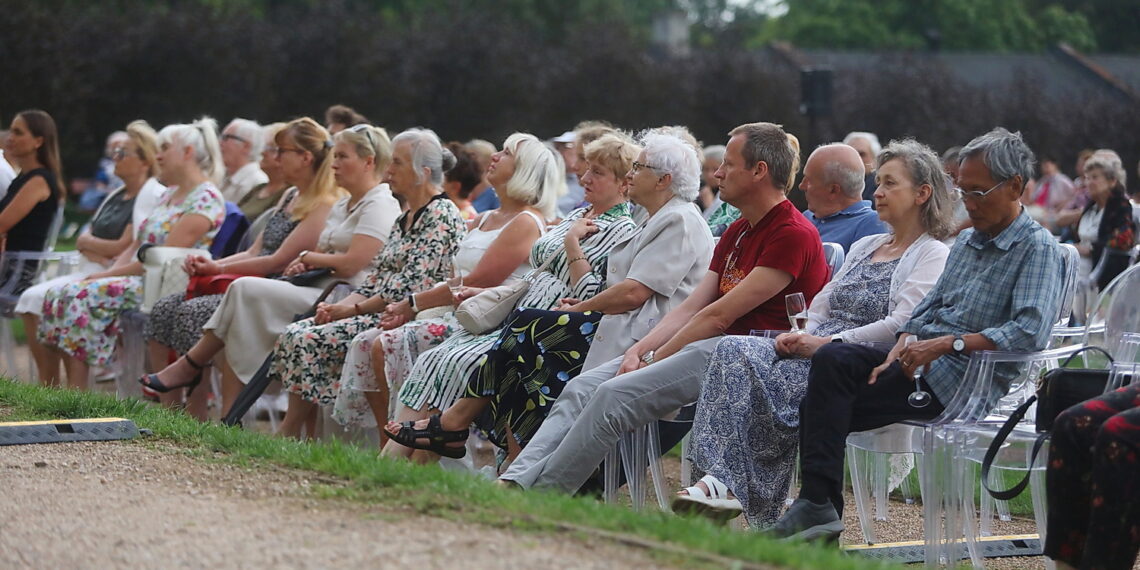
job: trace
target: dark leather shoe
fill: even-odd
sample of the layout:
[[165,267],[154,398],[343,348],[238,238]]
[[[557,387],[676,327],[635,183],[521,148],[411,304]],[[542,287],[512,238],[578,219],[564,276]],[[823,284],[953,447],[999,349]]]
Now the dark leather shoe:
[[801,498],[795,500],[784,515],[771,527],[762,533],[772,538],[796,541],[809,541],[834,542],[838,540],[840,534],[844,529],[844,525],[831,503],[817,504]]

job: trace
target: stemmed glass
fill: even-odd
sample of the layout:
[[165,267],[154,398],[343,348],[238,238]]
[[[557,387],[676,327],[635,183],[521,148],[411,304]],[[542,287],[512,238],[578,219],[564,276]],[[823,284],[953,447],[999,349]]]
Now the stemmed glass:
[[787,312],[792,333],[804,333],[808,319],[806,303],[803,293],[798,292],[787,295],[785,299]]
[[[930,394],[921,388],[920,381],[922,373],[922,368],[916,367],[913,374],[915,382],[915,391],[908,396],[908,402],[912,407],[919,408],[923,408],[930,404],[932,398]],[[906,339],[904,346],[908,346],[919,340],[917,337],[912,335]]]
[[450,277],[447,282],[453,298],[454,300],[462,289],[463,285],[464,273],[456,262],[454,260],[451,265]]

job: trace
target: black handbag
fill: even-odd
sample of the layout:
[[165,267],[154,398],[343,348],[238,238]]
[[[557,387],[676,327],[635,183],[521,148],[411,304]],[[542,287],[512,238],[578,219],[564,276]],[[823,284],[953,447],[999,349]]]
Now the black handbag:
[[320,268],[308,270],[291,276],[284,276],[277,278],[299,287],[314,287],[323,285],[326,278],[331,276],[333,272],[333,268]]
[[[1031,471],[1041,447],[1049,436],[1057,416],[1070,407],[1102,395],[1107,385],[1110,371],[1106,369],[1084,369],[1067,367],[1075,357],[1087,351],[1099,352],[1106,356],[1110,364],[1114,361],[1110,354],[1101,347],[1085,347],[1073,353],[1058,367],[1043,373],[1039,382],[1037,392],[1016,409],[1002,426],[991,443],[983,459],[981,476],[984,488],[996,499],[1009,500],[1020,494],[1028,484]],[[993,462],[1008,436],[1020,422],[1028,410],[1036,401],[1037,405],[1035,428],[1039,435],[1034,442],[1030,462],[1021,481],[1009,489],[1003,491],[990,488],[989,473]]]

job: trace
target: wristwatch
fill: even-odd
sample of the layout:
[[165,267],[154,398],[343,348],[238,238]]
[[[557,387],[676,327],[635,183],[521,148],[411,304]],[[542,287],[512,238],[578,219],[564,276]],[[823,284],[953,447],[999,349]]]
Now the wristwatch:
[[963,355],[966,348],[966,344],[963,337],[959,335],[955,335],[952,344],[952,348],[956,354]]
[[654,357],[655,351],[651,350],[641,356],[640,359],[643,362],[647,364],[651,364],[655,361]]
[[304,262],[304,259],[306,255],[310,253],[310,250],[302,250],[298,256],[298,260]]
[[830,337],[830,342],[835,343],[843,343],[844,341],[841,335],[842,334],[835,334]]

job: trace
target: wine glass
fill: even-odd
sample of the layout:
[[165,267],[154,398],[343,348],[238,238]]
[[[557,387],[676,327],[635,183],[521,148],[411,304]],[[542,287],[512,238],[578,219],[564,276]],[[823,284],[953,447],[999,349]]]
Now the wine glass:
[[450,277],[447,282],[450,291],[454,300],[462,289],[463,285],[464,273],[457,263],[454,260],[451,265]]
[[792,333],[803,333],[808,321],[806,302],[803,293],[799,292],[787,295],[785,299],[787,312]]
[[[915,382],[915,391],[908,396],[908,402],[912,407],[919,408],[923,408],[930,404],[932,398],[929,393],[922,389],[920,384],[920,380],[922,373],[922,368],[916,368],[913,375]],[[920,340],[914,335],[908,337],[904,343],[904,346],[908,346]]]

